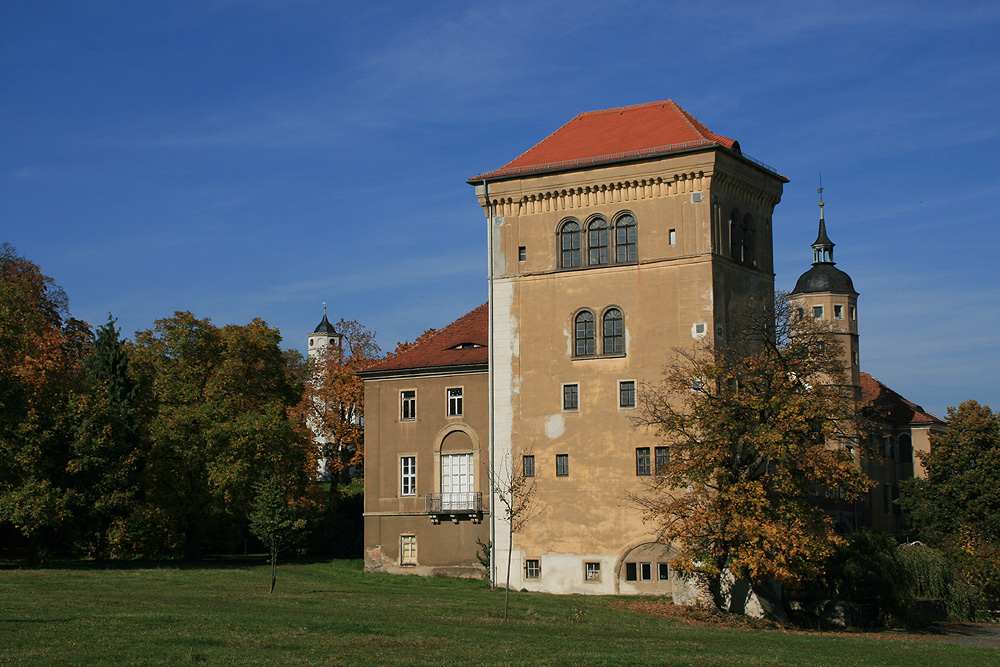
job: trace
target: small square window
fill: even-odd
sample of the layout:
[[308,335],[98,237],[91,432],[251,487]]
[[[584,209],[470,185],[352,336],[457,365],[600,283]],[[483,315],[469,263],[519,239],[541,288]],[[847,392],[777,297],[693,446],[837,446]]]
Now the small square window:
[[819,305],[820,306],[813,306],[812,311],[813,317],[817,319],[823,319],[823,306]]
[[403,566],[413,566],[417,564],[417,553],[416,536],[412,535],[402,535],[400,539],[400,564]]
[[651,563],[639,563],[639,569],[640,581],[652,581],[651,570]]
[[619,384],[619,406],[622,408],[634,408],[636,405],[636,394],[635,381],[621,381]]
[[650,447],[641,447],[636,449],[636,476],[648,476],[651,474],[650,463]]
[[669,232],[669,245],[674,246],[676,245],[676,230],[674,229],[670,229]]
[[556,476],[568,476],[568,454],[557,454],[556,457]]
[[804,309],[802,308],[796,308],[795,314],[797,319],[802,319],[804,316]]
[[411,421],[416,419],[416,390],[401,391],[401,420],[406,421]]
[[843,309],[842,305],[834,305],[834,317],[837,319],[843,319]]
[[526,247],[524,246],[519,246],[518,251],[518,257],[519,261],[525,261],[526,259]]
[[638,577],[637,570],[637,563],[626,563],[626,581],[637,581]]
[[450,388],[447,390],[448,402],[448,416],[461,416],[463,413],[463,388]]
[[598,562],[587,562],[585,565],[585,581],[597,582],[601,581],[601,564]]
[[669,580],[669,564],[661,561],[658,565],[658,577],[660,581],[664,581]]
[[540,560],[536,559],[525,559],[525,579],[540,579]]
[[535,477],[535,457],[532,455],[525,455],[522,457],[523,469],[523,477]]
[[563,386],[563,410],[579,410],[579,389],[577,384],[568,384]]

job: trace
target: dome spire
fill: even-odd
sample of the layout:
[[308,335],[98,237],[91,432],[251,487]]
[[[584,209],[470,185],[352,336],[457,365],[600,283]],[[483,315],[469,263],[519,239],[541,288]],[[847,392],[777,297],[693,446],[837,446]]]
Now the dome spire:
[[828,238],[825,225],[824,206],[822,195],[824,189],[821,183],[821,174],[820,176],[820,186],[818,189],[820,214],[818,235],[816,240],[812,245],[814,257],[813,264],[834,264],[833,255],[833,249],[835,244]]

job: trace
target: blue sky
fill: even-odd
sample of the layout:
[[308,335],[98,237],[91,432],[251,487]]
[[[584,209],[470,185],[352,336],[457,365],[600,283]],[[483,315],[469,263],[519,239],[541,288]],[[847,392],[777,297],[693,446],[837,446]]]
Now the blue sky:
[[328,302],[331,318],[355,318],[376,331],[383,349],[453,320],[486,300],[485,222],[467,177],[501,166],[580,112],[672,98],[714,131],[738,140],[745,152],[791,178],[774,216],[776,285],[787,290],[809,266],[818,215],[816,188],[822,171],[828,224],[839,267],[850,273],[859,292],[862,368],[935,414],[971,397],[1000,410],[1000,278],[996,205],[1000,192],[1000,4],[985,2],[590,2],[326,2],[314,1],[0,2],[0,235],[67,290],[73,315],[98,325],[112,312],[127,336],[180,309],[223,325],[261,317],[282,331],[287,346],[301,348]]

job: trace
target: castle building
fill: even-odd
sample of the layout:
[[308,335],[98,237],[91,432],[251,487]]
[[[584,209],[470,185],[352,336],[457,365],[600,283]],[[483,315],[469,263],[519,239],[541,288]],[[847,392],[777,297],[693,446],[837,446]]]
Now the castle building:
[[[642,492],[657,463],[670,454],[651,431],[634,427],[641,386],[657,382],[675,350],[703,342],[722,342],[750,299],[771,303],[774,291],[771,217],[788,179],[743,153],[738,142],[711,131],[674,102],[668,101],[581,114],[503,167],[469,178],[488,220],[489,301],[419,345],[363,372],[366,388],[365,569],[462,575],[481,572],[482,544],[492,544],[492,564],[512,562],[511,585],[520,589],[565,593],[667,593],[673,589],[671,546],[661,543],[629,497]],[[833,266],[832,247],[821,222],[814,267],[799,281],[808,305],[844,318],[843,334],[855,356],[851,382],[864,387],[857,365],[856,295],[848,277]],[[490,496],[490,477],[509,478],[513,471],[529,479],[535,489],[530,518],[511,539],[500,495]],[[503,583],[507,574],[494,566],[491,579]]]

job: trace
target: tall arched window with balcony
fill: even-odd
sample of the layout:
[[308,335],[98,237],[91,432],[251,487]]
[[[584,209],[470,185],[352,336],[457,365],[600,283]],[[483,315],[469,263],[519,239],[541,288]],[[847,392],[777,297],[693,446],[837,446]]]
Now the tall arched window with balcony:
[[624,354],[623,318],[622,312],[616,308],[611,308],[606,311],[603,316],[603,354]]
[[637,261],[636,244],[636,219],[631,215],[623,215],[618,218],[615,225],[616,239],[616,263],[631,263]]
[[595,328],[594,315],[590,311],[584,310],[577,314],[575,320],[575,356],[590,356],[596,354],[595,337]]
[[591,266],[605,265],[610,263],[610,244],[609,227],[607,221],[601,218],[597,218],[590,222],[588,226],[588,248],[589,252],[588,263]]
[[581,232],[580,225],[575,221],[567,221],[560,228],[559,236],[561,255],[560,264],[561,268],[573,268],[581,266]]

